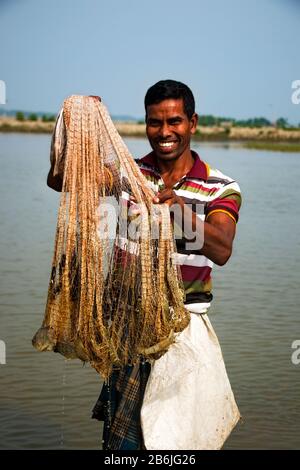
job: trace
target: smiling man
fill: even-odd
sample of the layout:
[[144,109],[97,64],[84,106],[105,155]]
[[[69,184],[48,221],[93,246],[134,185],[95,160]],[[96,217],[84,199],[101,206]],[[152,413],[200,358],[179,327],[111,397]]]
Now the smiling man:
[[109,383],[105,384],[94,410],[93,418],[104,419],[104,449],[111,449],[209,449],[220,448],[240,417],[230,386],[218,341],[207,315],[212,299],[212,288],[211,275],[213,264],[224,265],[231,256],[241,198],[239,186],[234,180],[208,165],[190,147],[192,135],[196,132],[198,117],[195,111],[195,102],[192,92],[185,84],[172,80],[165,80],[157,83],[148,90],[145,97],[146,129],[152,152],[139,160],[140,168],[156,195],[153,202],[157,204],[165,203],[169,205],[174,224],[177,252],[174,256],[180,268],[185,291],[185,306],[191,313],[191,321],[188,328],[178,335],[176,342],[165,355],[151,364],[143,362],[112,374]]
[[233,243],[241,200],[240,190],[238,185],[233,179],[210,167],[190,148],[191,137],[196,132],[198,117],[195,111],[195,102],[191,90],[184,84],[171,80],[166,80],[157,83],[149,89],[145,97],[146,125],[147,135],[153,152],[140,160],[140,167],[154,190],[158,194],[154,202],[160,203],[164,202],[171,206],[178,204],[182,209],[184,218],[191,222],[191,226],[195,232],[203,233],[204,239],[200,254],[218,265],[224,265],[231,255]]

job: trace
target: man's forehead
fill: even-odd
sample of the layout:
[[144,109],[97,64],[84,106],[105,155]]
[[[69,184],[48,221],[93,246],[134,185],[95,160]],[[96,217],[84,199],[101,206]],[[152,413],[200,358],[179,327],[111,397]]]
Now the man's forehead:
[[159,102],[160,103],[152,104],[147,106],[147,113],[148,117],[154,115],[185,115],[183,99],[166,99]]

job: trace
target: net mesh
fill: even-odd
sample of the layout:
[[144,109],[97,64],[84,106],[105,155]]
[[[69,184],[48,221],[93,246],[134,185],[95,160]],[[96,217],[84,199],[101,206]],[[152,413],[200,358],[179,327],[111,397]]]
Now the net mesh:
[[33,345],[40,350],[54,350],[69,358],[76,357],[89,362],[105,378],[110,375],[112,368],[136,363],[139,359],[150,360],[159,358],[174,340],[176,333],[182,331],[189,323],[189,313],[184,307],[184,293],[177,266],[174,262],[175,245],[168,206],[164,204],[152,204],[154,194],[115,128],[103,103],[91,97],[83,96],[72,96],[64,101],[63,109],[57,121],[52,143],[52,158],[55,172],[64,175],[59,208],[54,251],[45,315],[42,326],[33,339]]

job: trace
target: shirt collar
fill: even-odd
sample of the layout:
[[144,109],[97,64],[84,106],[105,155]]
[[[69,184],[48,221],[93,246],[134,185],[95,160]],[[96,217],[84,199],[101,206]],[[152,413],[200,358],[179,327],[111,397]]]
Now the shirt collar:
[[[191,169],[185,176],[185,178],[195,178],[203,180],[208,180],[208,167],[205,162],[201,160],[199,156],[196,152],[192,150],[192,154],[194,159],[194,163]],[[148,165],[154,169],[158,173],[160,172],[157,166],[157,162],[156,157],[154,152],[152,151],[144,157],[140,159],[140,163]]]

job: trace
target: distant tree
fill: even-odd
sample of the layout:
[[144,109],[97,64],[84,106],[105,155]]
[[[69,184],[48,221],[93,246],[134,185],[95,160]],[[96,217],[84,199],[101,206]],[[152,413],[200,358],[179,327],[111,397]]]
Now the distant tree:
[[38,118],[36,113],[31,113],[30,115],[29,113],[28,120],[33,121],[37,121]]
[[275,124],[276,124],[277,129],[278,128],[284,128],[282,129],[289,127],[289,124],[287,119],[280,117],[282,118],[277,119]]
[[56,120],[56,116],[54,115],[48,115],[44,114],[43,116],[42,114],[42,121],[45,122],[52,122]]
[[253,118],[252,121],[252,126],[255,127],[266,127],[271,126],[271,122],[267,119],[263,117],[259,117],[257,118]]
[[212,115],[200,115],[199,117],[198,124],[201,126],[211,126],[218,125],[219,123],[219,118],[216,117]]
[[19,111],[17,112],[16,113],[16,119],[19,121],[24,121],[25,117],[23,112]]
[[[206,127],[215,126],[220,126],[224,127],[229,128],[233,126],[240,127],[249,127],[253,128],[270,127],[273,125],[269,120],[263,117],[257,117],[241,120],[236,120],[232,118],[228,117],[219,117],[211,115],[200,115],[198,119],[198,124],[201,126],[208,126]],[[284,125],[288,126],[287,120],[284,120]]]
[[268,119],[261,117],[257,117],[259,118],[251,118],[246,120],[242,120],[236,121],[235,125],[241,127],[249,127],[254,128],[267,127],[272,125],[270,121]]

